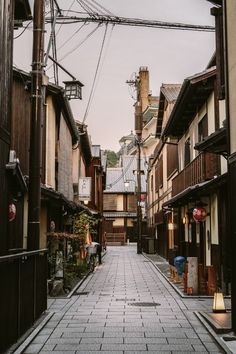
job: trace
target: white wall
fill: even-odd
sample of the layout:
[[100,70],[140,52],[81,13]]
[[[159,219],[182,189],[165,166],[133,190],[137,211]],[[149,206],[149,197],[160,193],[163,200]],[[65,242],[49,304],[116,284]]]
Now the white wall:
[[55,189],[55,161],[56,155],[55,157],[56,147],[56,115],[53,103],[52,97],[50,95],[47,99],[46,122],[46,156],[45,177],[45,183],[46,185]]
[[123,211],[124,210],[123,205],[123,198],[124,198],[122,194],[121,195],[117,195],[117,211]]

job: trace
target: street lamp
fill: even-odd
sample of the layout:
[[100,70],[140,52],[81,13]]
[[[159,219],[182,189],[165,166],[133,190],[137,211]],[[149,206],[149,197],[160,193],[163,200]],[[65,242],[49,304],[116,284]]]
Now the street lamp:
[[64,81],[65,87],[65,96],[69,99],[82,99],[82,90],[83,84],[78,80],[71,80],[69,81]]

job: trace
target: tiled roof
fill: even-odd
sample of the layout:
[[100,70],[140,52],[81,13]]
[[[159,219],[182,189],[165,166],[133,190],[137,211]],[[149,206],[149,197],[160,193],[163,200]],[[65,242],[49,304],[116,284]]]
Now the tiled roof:
[[161,89],[161,91],[166,98],[168,102],[172,102],[176,100],[180,91],[181,85],[182,84],[162,84]]
[[[111,168],[107,168],[106,173],[106,188],[105,193],[134,193],[136,184],[136,177],[135,172],[137,169],[137,160],[136,156],[122,156],[122,167]],[[141,168],[145,173],[144,175],[141,175],[141,191],[146,192],[146,170],[147,170],[144,158],[141,158]],[[129,181],[129,187],[124,186],[126,181]]]

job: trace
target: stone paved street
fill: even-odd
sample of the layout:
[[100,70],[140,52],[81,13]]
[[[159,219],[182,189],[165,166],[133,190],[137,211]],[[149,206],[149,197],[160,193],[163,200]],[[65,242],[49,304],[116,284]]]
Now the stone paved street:
[[204,310],[208,308],[213,300],[207,299],[200,301],[193,299],[182,299],[154,266],[152,262],[143,256],[137,254],[135,244],[123,247],[109,247],[102,265],[97,268],[94,274],[90,275],[78,290],[76,295],[66,299],[49,300],[49,311],[54,313],[50,319],[29,345],[23,352],[27,354],[34,353],[48,354],[65,353],[69,354],[80,353],[108,353],[117,354],[166,353],[223,353],[222,349],[218,347],[205,328],[194,314],[194,310]]

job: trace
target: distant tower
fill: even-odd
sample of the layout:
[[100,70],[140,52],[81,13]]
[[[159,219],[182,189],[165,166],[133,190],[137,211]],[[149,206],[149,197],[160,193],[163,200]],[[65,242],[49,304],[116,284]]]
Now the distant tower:
[[140,67],[139,70],[138,82],[137,97],[137,101],[140,102],[141,108],[141,112],[144,112],[147,107],[149,104],[148,95],[149,97],[149,72],[147,67]]

